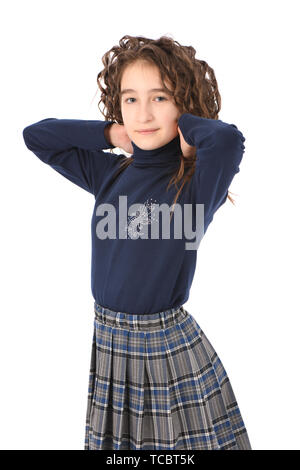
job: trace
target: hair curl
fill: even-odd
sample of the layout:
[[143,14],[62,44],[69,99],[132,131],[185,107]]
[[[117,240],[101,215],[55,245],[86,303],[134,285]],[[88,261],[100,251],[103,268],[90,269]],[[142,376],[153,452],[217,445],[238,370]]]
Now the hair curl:
[[[140,36],[125,35],[120,39],[119,44],[114,46],[102,56],[103,70],[97,74],[97,82],[101,95],[98,106],[106,121],[110,120],[123,125],[120,100],[120,91],[122,75],[127,66],[141,60],[157,66],[159,70],[162,83],[166,90],[171,91],[176,105],[181,113],[188,113],[205,118],[218,119],[218,114],[221,108],[221,98],[213,69],[203,60],[195,59],[196,50],[191,46],[185,46],[165,35],[155,40]],[[196,166],[196,153],[187,159],[181,155],[179,167],[169,182],[167,190],[173,182],[178,191],[173,203],[175,204],[185,184],[190,182]],[[132,163],[134,157],[124,157],[117,172],[115,177]],[[173,89],[169,90],[165,83],[166,78],[171,84]],[[234,205],[234,201],[227,192],[227,196]],[[182,183],[179,189],[177,185],[182,179]],[[103,105],[103,112],[99,107]]]

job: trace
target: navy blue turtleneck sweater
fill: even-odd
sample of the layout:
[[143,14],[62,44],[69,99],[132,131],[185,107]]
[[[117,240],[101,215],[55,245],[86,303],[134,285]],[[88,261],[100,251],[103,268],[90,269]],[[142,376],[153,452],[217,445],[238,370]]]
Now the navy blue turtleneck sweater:
[[[170,220],[170,211],[181,182],[176,189],[172,184],[167,191],[168,183],[179,165],[181,152],[179,135],[162,147],[152,150],[143,150],[133,142],[133,162],[124,170],[117,175],[120,163],[127,157],[102,151],[114,147],[105,139],[104,128],[113,121],[65,119],[48,118],[30,125],[23,130],[24,143],[40,160],[49,165],[67,179],[94,195],[95,203],[91,221],[92,248],[91,271],[91,288],[94,299],[98,304],[116,311],[137,314],[151,314],[184,304],[188,299],[196,267],[197,249],[187,249],[187,243],[197,239],[185,235],[184,205],[191,205],[190,226],[196,231],[196,204],[204,206],[203,236],[216,211],[226,200],[230,184],[239,167],[244,151],[244,136],[234,124],[228,124],[220,120],[206,119],[185,112],[179,117],[178,124],[186,142],[196,148],[196,162],[195,171],[189,183],[186,183],[176,203],[182,209],[181,218],[175,218],[176,210],[169,225],[171,231],[162,233],[163,221]],[[174,219],[183,232],[180,237],[174,235]],[[157,230],[152,231],[154,224]]]

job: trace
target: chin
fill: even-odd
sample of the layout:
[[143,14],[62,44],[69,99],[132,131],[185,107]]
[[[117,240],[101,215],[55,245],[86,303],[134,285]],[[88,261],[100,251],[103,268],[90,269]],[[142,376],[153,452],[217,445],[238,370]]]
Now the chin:
[[137,145],[145,150],[151,150],[157,148],[158,148],[164,145],[164,143],[163,139],[156,138],[152,138],[149,136],[141,136],[138,140],[138,141]]

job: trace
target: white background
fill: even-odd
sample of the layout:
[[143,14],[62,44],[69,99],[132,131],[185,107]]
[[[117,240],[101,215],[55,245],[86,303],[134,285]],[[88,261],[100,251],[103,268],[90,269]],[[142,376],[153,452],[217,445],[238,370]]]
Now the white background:
[[1,239],[1,350],[0,449],[83,449],[88,380],[93,328],[93,301],[90,288],[90,226],[94,197],[41,162],[25,146],[21,131],[29,124],[48,117],[86,119],[104,119],[97,107],[98,97],[96,77],[102,66],[101,57],[126,34],[157,38],[165,33],[185,45],[193,45],[197,51],[196,58],[205,60],[214,69],[222,98],[221,120],[237,125],[246,138],[243,162],[230,188],[234,194],[235,206],[228,201],[216,215],[199,247],[197,268],[186,309],[195,317],[221,358],[233,387],[253,449],[300,449],[299,424],[299,312],[299,68],[298,1],[161,1],[142,2],[58,1],[44,2],[26,0],[1,3]]

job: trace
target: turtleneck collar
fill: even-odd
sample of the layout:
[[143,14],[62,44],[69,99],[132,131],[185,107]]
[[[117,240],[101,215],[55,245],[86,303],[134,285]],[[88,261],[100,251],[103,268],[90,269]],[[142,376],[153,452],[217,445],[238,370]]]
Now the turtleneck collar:
[[132,141],[131,141],[134,151],[132,155],[133,160],[132,165],[136,167],[169,167],[173,168],[179,165],[181,152],[180,139],[179,133],[175,138],[168,143],[158,148],[151,150],[144,150],[140,148]]

